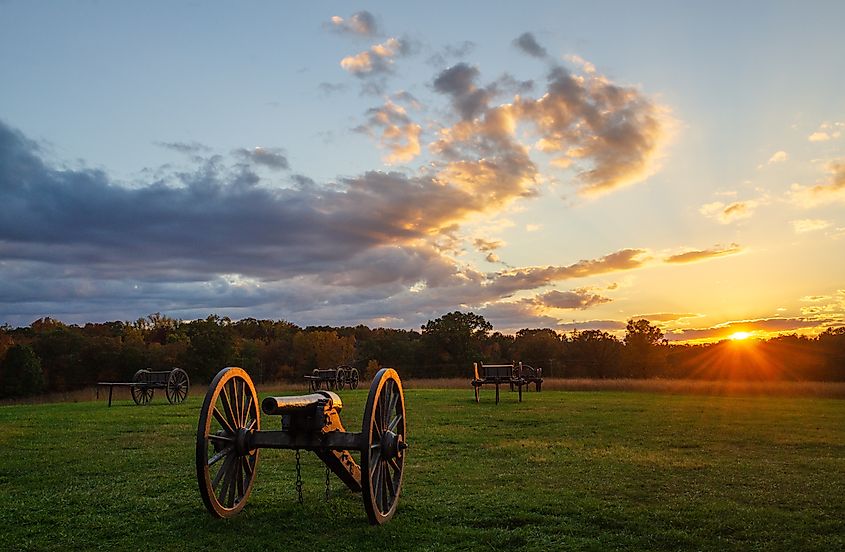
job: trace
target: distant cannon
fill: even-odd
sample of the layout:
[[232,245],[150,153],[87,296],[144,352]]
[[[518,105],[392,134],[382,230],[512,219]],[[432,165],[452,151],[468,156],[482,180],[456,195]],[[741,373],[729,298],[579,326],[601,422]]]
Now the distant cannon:
[[305,375],[304,378],[308,380],[309,390],[316,391],[323,387],[327,390],[338,389],[342,389],[346,386],[353,390],[358,388],[359,380],[359,373],[357,369],[347,365],[342,365],[332,369],[314,369],[311,374]]
[[[242,368],[230,367],[220,371],[210,385],[201,410],[197,431],[196,452],[196,469],[200,493],[207,510],[216,517],[225,518],[233,517],[243,509],[252,490],[257,470],[260,448],[292,449],[299,450],[311,450],[354,492],[362,492],[364,505],[370,524],[379,525],[390,520],[396,510],[403,480],[407,431],[403,388],[397,372],[392,369],[381,369],[373,379],[365,407],[361,433],[347,432],[341,422],[342,400],[330,390],[299,396],[266,397],[260,405],[264,414],[281,416],[281,430],[264,431],[260,429],[259,403],[252,380]],[[354,460],[350,451],[360,451],[360,465]]]

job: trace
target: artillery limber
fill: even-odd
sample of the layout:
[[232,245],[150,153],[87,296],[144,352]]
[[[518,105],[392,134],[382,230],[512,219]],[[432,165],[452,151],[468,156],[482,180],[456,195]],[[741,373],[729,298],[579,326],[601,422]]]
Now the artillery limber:
[[108,406],[112,405],[113,387],[129,387],[134,402],[138,405],[146,405],[151,401],[156,389],[164,389],[169,403],[174,404],[180,404],[186,399],[190,385],[189,377],[185,371],[179,368],[174,368],[167,371],[151,371],[144,369],[136,371],[131,382],[98,382],[97,394],[99,398],[99,387],[109,387],[109,393]]
[[527,384],[525,379],[521,377],[521,363],[502,364],[486,365],[480,362],[478,363],[473,363],[474,377],[470,382],[474,389],[475,401],[479,402],[480,389],[483,385],[490,384],[495,386],[495,393],[496,404],[499,404],[500,394],[499,389],[501,385],[509,385],[511,388],[518,387],[519,395],[519,402],[522,402],[522,387]]
[[324,387],[326,390],[339,389],[341,390],[347,386],[351,389],[357,389],[359,382],[359,373],[357,369],[348,365],[342,365],[332,369],[314,369],[311,374],[303,376],[308,382],[309,390],[313,391],[317,391]]
[[[300,450],[313,451],[352,492],[362,492],[364,506],[371,524],[386,523],[395,514],[403,480],[406,443],[406,424],[403,389],[398,375],[394,369],[381,369],[373,379],[367,399],[360,433],[346,431],[341,422],[342,400],[332,391],[321,391],[301,396],[265,397],[260,408],[265,415],[281,416],[281,430],[262,430],[257,395],[250,377],[242,368],[230,367],[220,371],[210,385],[201,410],[197,432],[196,453],[196,469],[201,497],[208,511],[216,517],[229,518],[242,511],[252,490],[261,448],[296,449],[298,462]],[[350,451],[360,452],[359,465]]]
[[527,364],[520,363],[519,362],[521,378],[525,380],[526,389],[529,389],[529,384],[534,383],[535,385],[535,391],[540,392],[543,381],[542,372],[542,368],[535,368]]

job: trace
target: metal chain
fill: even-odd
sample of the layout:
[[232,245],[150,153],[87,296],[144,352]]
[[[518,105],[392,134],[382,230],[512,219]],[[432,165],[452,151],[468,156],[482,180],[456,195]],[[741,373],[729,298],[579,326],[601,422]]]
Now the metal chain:
[[299,504],[303,504],[303,500],[302,487],[303,487],[301,474],[300,451],[298,448],[295,452],[296,466],[296,483],[295,483],[298,499]]
[[326,501],[330,501],[331,496],[330,475],[328,466],[326,466],[325,489],[325,497]]

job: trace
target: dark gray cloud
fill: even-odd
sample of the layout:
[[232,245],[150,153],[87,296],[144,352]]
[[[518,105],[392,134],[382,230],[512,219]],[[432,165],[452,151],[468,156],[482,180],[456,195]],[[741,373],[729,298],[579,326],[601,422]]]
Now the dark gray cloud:
[[249,163],[266,167],[275,170],[287,170],[289,167],[288,161],[282,149],[276,148],[267,148],[257,147],[252,149],[241,148],[233,151],[235,156]]
[[210,148],[197,142],[192,142],[188,143],[182,142],[157,142],[156,145],[179,153],[191,156],[196,156],[202,154],[206,154],[210,152]]
[[478,69],[465,63],[459,63],[441,72],[434,80],[433,85],[435,90],[451,97],[454,108],[464,120],[471,120],[488,109],[488,104],[493,95],[488,89],[478,88],[475,82],[480,73]]
[[327,96],[342,92],[346,90],[346,85],[342,83],[335,83],[323,82],[318,85],[320,91]]
[[547,307],[563,309],[579,309],[584,310],[594,306],[610,302],[611,299],[590,292],[584,289],[576,289],[578,290],[562,291],[553,290],[537,297],[537,303]]
[[518,49],[531,56],[539,58],[544,58],[548,56],[546,49],[541,46],[536,40],[532,33],[526,32],[521,35],[512,42]]
[[457,43],[444,46],[441,50],[435,53],[428,58],[427,63],[435,67],[441,67],[448,64],[452,61],[462,59],[470,54],[475,49],[476,44],[470,41],[464,41]]
[[379,34],[378,24],[374,15],[366,10],[362,10],[345,19],[339,16],[332,16],[330,24],[330,28],[336,32],[340,33],[371,37]]

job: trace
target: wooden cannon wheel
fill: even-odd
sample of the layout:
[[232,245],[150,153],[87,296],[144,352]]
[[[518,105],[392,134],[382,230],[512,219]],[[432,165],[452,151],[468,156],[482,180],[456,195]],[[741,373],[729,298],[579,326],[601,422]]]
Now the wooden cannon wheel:
[[376,375],[371,385],[364,413],[362,430],[369,448],[361,452],[361,481],[364,505],[371,524],[383,524],[390,520],[396,511],[404,473],[404,463],[406,443],[406,424],[403,389],[397,373],[392,369],[381,369]]
[[168,376],[165,389],[168,401],[172,404],[181,404],[187,397],[190,384],[188,376],[186,372],[179,368],[174,368]]
[[151,400],[155,391],[152,387],[148,386],[150,377],[149,370],[142,369],[137,371],[133,376],[132,383],[142,385],[133,385],[130,389],[133,400],[138,405],[147,405]]
[[259,405],[255,389],[249,375],[240,368],[230,367],[220,371],[210,385],[202,407],[197,430],[196,455],[196,467],[201,497],[209,512],[220,518],[229,518],[240,512],[246,503],[253,486],[258,462],[259,450],[244,450],[244,442],[247,432],[260,430]]

